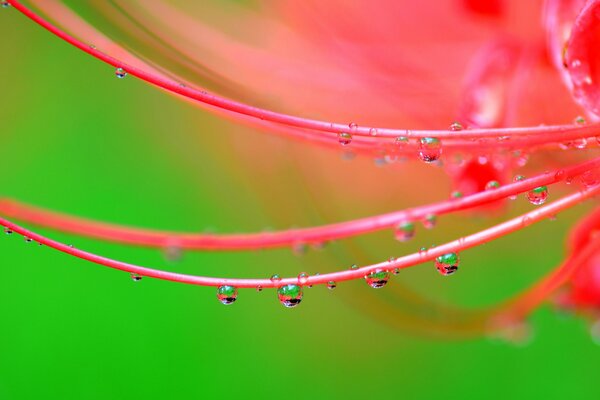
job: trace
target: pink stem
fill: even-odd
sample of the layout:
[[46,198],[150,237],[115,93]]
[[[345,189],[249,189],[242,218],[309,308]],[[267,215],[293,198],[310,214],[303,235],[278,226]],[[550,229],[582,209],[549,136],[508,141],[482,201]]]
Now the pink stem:
[[[227,111],[281,124],[320,131],[337,133],[350,131],[347,124],[329,122],[299,117],[267,110],[231,100],[196,89],[181,86],[180,83],[129,65],[96,49],[68,34],[53,25],[16,0],[7,0],[10,4],[30,19],[65,41],[100,60],[117,68],[123,68],[126,72],[147,82],[169,91],[186,97]],[[563,141],[577,137],[591,137],[597,134],[600,123],[581,126],[569,125],[505,128],[478,129],[457,131],[447,130],[412,130],[385,128],[377,128],[377,138],[387,138],[401,136],[406,136],[415,138],[428,137],[446,138],[453,139],[459,138],[463,139],[494,138],[509,136],[539,136],[545,140]],[[349,133],[358,136],[371,136],[373,127],[365,126],[358,126]]]
[[[323,284],[333,280],[338,282],[362,278],[366,275],[379,269],[391,270],[395,268],[407,268],[422,263],[451,252],[458,252],[490,241],[526,227],[534,223],[552,216],[581,202],[600,192],[600,184],[562,198],[550,204],[485,230],[425,251],[405,256],[392,261],[388,261],[359,268],[309,277],[304,285]],[[68,254],[102,265],[112,268],[149,277],[203,286],[211,286],[232,285],[240,288],[265,287],[277,287],[288,284],[298,284],[298,278],[286,278],[275,282],[268,279],[231,279],[189,275],[153,269],[126,263],[114,260],[74,248],[30,231],[1,217],[0,225],[38,242]]]

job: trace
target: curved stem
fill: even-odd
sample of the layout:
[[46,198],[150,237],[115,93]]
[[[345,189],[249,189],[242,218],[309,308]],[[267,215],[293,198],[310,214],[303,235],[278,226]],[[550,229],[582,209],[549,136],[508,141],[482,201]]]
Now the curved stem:
[[[346,124],[316,120],[276,112],[252,106],[199,90],[182,86],[177,82],[156,74],[151,73],[127,64],[96,49],[68,34],[50,23],[16,0],[7,1],[27,17],[65,41],[98,59],[117,68],[123,68],[126,72],[147,82],[169,91],[217,108],[231,112],[263,120],[285,125],[325,132],[336,133],[349,131],[349,126]],[[575,125],[564,125],[529,127],[477,129],[457,131],[449,130],[413,130],[359,126],[350,131],[351,135],[362,136],[372,136],[372,130],[377,128],[377,138],[393,138],[399,136],[404,136],[417,138],[426,137],[436,137],[442,139],[469,139],[527,136],[537,136],[544,141],[562,141],[579,137],[591,137],[597,134],[600,123],[581,126]]]
[[[380,269],[391,270],[397,268],[407,268],[431,260],[448,253],[461,251],[490,241],[526,227],[556,214],[600,193],[600,184],[564,197],[550,204],[490,228],[431,249],[399,258],[393,261],[387,261],[356,269],[336,272],[308,277],[304,285],[323,284],[333,280],[339,282],[362,278],[366,275]],[[189,275],[159,270],[122,262],[77,249],[35,233],[1,217],[0,225],[31,239],[60,251],[91,262],[112,268],[154,278],[204,286],[211,286],[232,285],[240,288],[263,287],[277,287],[288,284],[298,284],[298,278],[287,278],[277,281],[272,281],[268,279],[232,279]]]

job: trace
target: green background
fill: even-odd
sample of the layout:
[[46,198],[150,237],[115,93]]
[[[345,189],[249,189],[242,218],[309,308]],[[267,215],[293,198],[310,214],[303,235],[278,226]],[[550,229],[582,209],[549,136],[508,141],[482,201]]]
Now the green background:
[[[360,281],[340,285],[333,293],[320,286],[306,291],[303,303],[294,310],[283,309],[272,291],[241,290],[237,303],[225,308],[215,298],[214,288],[204,288],[148,279],[134,284],[125,273],[106,269],[24,241],[15,235],[1,238],[2,274],[0,285],[0,399],[303,398],[599,398],[597,381],[600,349],[590,340],[588,322],[575,316],[558,315],[547,305],[530,319],[535,335],[527,345],[494,342],[487,338],[458,339],[392,323],[398,314],[381,312],[378,294]],[[293,144],[235,126],[134,79],[116,80],[112,68],[65,44],[13,10],[0,10],[1,77],[0,82],[1,194],[22,201],[91,218],[153,228],[229,232],[323,223],[332,220],[317,205],[331,201],[296,172],[307,159],[282,160],[281,174],[266,183],[251,161],[236,154],[235,146],[259,137],[285,154]],[[431,266],[416,267],[396,278],[382,292],[401,284],[438,301],[470,307],[493,304],[528,286],[562,259],[564,237],[573,221],[587,209],[583,207],[462,255],[461,271],[450,279],[440,279]],[[159,250],[126,247],[40,229],[43,234],[119,260],[189,273],[234,276],[294,275],[303,270],[312,273],[348,267],[357,249],[365,253],[363,262],[373,262],[406,252],[385,233],[338,243],[300,258],[285,250],[231,253],[186,253],[178,264],[166,261]],[[438,243],[456,236],[457,229],[472,232],[501,219],[460,221],[452,216],[425,240]],[[285,218],[271,210],[266,188],[276,186],[292,211],[303,219]],[[391,206],[374,203],[367,209],[342,205],[336,220],[393,210]],[[353,168],[334,151],[318,150],[320,155],[338,160],[340,168]],[[523,202],[511,206],[511,214],[531,208]],[[312,190],[312,203],[298,195]],[[410,251],[423,244],[417,240]]]

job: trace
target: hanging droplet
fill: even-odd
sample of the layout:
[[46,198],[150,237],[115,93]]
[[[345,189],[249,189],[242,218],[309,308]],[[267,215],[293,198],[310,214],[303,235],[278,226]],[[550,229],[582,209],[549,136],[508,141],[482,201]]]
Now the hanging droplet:
[[228,285],[224,285],[217,288],[217,297],[220,302],[225,305],[229,305],[233,303],[237,300],[238,291],[236,287]]
[[349,145],[352,141],[352,136],[351,134],[346,132],[343,132],[338,134],[338,139],[339,143],[343,146],[345,146]]
[[400,268],[394,268],[392,271],[392,272],[394,275],[398,275],[400,272]]
[[135,282],[138,282],[142,280],[142,276],[136,273],[131,273],[130,275],[131,279]]
[[4,227],[4,230],[5,234],[9,235],[13,234],[13,231],[10,229],[6,227],[5,229]]
[[328,281],[327,284],[327,288],[330,290],[334,290],[337,286],[336,282],[334,281]]
[[462,198],[463,196],[462,192],[461,192],[457,190],[456,190],[451,193],[451,198],[453,198],[457,199],[458,198]]
[[369,286],[376,289],[384,287],[387,283],[389,279],[389,275],[390,275],[388,271],[383,269],[376,269],[376,270],[366,275],[365,276],[365,280]]
[[302,286],[291,284],[278,287],[277,292],[278,298],[282,305],[288,308],[296,307],[302,300],[303,294]]
[[435,226],[437,222],[437,216],[434,214],[428,214],[423,218],[422,223],[423,227],[427,229],[433,229]]
[[0,4],[2,8],[7,8],[11,6],[11,4],[7,1],[1,1]]
[[426,137],[419,140],[420,145],[419,146],[419,155],[422,160],[427,163],[431,163],[438,160],[442,153],[441,141],[439,139],[430,137]]
[[350,269],[353,270],[354,270],[358,269],[358,265],[356,264],[352,264],[354,265],[351,265]]
[[449,127],[451,131],[459,131],[463,130],[463,127],[459,122],[455,121]]
[[548,197],[548,190],[546,186],[541,186],[531,190],[527,193],[527,197],[530,203],[534,205],[540,205],[544,204]]
[[445,276],[451,275],[457,271],[459,266],[459,257],[457,253],[447,253],[436,258],[435,265],[439,273]]
[[261,285],[257,285],[259,286],[256,286],[256,291],[258,292],[262,292],[263,288]]
[[402,148],[406,146],[409,142],[409,141],[408,137],[402,136],[398,136],[400,137],[396,137],[394,141],[395,146]]
[[574,124],[579,125],[585,125],[586,123],[586,122],[585,118],[581,116],[577,116],[574,120]]
[[25,236],[24,235],[24,239],[26,243],[30,243],[34,240],[32,238]]
[[298,275],[298,281],[299,285],[304,286],[307,282],[309,276],[307,273],[303,272]]
[[115,74],[117,78],[121,79],[126,77],[127,76],[127,72],[122,68],[118,68],[115,70]]
[[275,284],[276,284],[281,281],[281,277],[277,274],[273,274],[270,278],[270,281]]
[[358,125],[354,122],[352,122],[348,124],[348,126],[351,132],[355,132],[358,128]]
[[492,180],[487,183],[485,187],[485,190],[492,190],[496,189],[500,187],[500,183],[498,181]]
[[396,227],[394,231],[394,235],[396,239],[401,242],[405,242],[409,240],[414,237],[415,233],[415,224],[409,221],[404,221],[399,223]]

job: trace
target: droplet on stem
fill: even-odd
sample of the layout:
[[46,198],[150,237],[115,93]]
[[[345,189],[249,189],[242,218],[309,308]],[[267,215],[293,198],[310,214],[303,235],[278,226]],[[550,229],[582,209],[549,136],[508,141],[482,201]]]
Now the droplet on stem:
[[394,235],[396,239],[401,242],[405,242],[409,240],[414,237],[415,231],[415,226],[413,222],[408,221],[404,221],[399,223],[396,227],[394,231]]
[[541,186],[531,190],[527,193],[527,197],[530,203],[534,205],[541,205],[545,203],[548,197],[548,190],[546,186]]
[[365,280],[369,286],[376,289],[384,287],[387,283],[389,279],[389,271],[382,269],[376,269],[376,270],[366,275],[365,276]]
[[131,273],[130,275],[131,279],[135,282],[138,282],[142,280],[142,276],[136,273]]
[[217,297],[220,302],[225,305],[229,305],[233,303],[237,300],[238,291],[236,287],[228,285],[224,285],[217,288]]
[[277,292],[278,298],[282,305],[288,308],[292,308],[297,306],[302,300],[303,294],[302,286],[291,284],[278,287]]
[[460,260],[457,253],[447,253],[436,258],[435,265],[436,268],[440,274],[446,276],[454,274],[458,269]]
[[338,134],[338,139],[339,143],[343,146],[345,146],[349,145],[352,141],[352,136],[350,133],[344,132],[342,132]]
[[422,161],[427,163],[431,163],[437,161],[440,157],[442,153],[442,148],[440,139],[429,137],[424,137],[419,140],[419,155]]
[[122,79],[126,77],[127,76],[127,72],[122,68],[121,69],[120,67],[115,70],[115,74],[117,78]]

